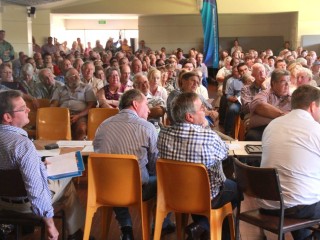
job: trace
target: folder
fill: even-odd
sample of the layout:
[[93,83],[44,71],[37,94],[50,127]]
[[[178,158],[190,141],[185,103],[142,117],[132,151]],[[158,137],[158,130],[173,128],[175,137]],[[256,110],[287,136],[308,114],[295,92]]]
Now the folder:
[[85,168],[82,156],[80,151],[76,151],[78,152],[73,152],[65,154],[62,154],[58,156],[50,157],[46,158],[47,166],[48,179],[55,180],[66,178],[81,176],[82,176],[82,172],[86,169]]

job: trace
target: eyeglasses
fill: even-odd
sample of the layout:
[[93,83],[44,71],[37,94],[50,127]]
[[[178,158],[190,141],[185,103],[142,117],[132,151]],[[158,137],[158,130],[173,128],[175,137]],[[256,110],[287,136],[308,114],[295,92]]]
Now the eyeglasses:
[[22,112],[24,112],[29,108],[27,106],[23,106],[21,109],[9,111],[8,113]]

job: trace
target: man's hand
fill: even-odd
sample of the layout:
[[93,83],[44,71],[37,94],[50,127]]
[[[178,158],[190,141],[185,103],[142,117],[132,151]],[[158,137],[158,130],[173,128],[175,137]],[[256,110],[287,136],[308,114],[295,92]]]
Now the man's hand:
[[43,218],[43,220],[45,223],[47,231],[48,240],[58,240],[59,233],[55,226],[53,219],[54,218]]
[[71,116],[70,120],[72,125],[74,123],[77,122],[80,117],[80,116],[76,114],[77,115],[71,115]]
[[232,96],[228,98],[229,101],[234,103],[238,101],[238,98],[236,96]]
[[208,116],[210,116],[215,122],[218,118],[219,114],[217,111],[213,110],[206,110],[205,115]]

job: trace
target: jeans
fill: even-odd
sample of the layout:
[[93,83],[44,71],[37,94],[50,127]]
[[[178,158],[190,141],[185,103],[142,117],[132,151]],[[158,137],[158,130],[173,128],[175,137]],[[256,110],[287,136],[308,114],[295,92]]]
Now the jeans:
[[245,137],[245,141],[260,141],[262,140],[262,136],[265,128],[267,127],[265,126],[259,126],[261,127],[252,128],[247,132]]
[[225,134],[230,136],[234,127],[234,124],[236,116],[239,115],[241,108],[241,104],[238,102],[233,103],[229,102],[228,103],[228,108],[226,112],[226,115],[224,123]]
[[[217,209],[229,202],[231,202],[233,208],[235,208],[236,207],[238,202],[243,199],[243,196],[239,193],[237,185],[234,181],[227,179],[224,183],[224,185],[219,194],[213,199],[212,200],[211,204],[213,209]],[[202,227],[208,231],[210,231],[210,225],[208,220],[206,216],[200,215],[192,214],[192,218],[195,223],[199,223]],[[224,240],[231,239],[230,237],[230,233],[228,220],[227,218],[223,220],[222,235],[222,239]]]
[[[312,219],[316,219],[320,218],[320,202],[317,202],[311,205],[300,205],[286,209],[285,208],[284,215],[287,217],[292,218],[296,218],[301,219],[299,218]],[[303,240],[307,238],[311,234],[311,230],[307,229],[299,229],[301,230],[292,231],[291,233],[294,239],[295,240]],[[265,214],[277,215],[281,214],[279,210],[272,210],[262,209],[261,212]],[[317,239],[320,239],[320,234],[319,232],[315,232]]]
[[[113,209],[115,213],[116,217],[117,220],[120,226],[121,227],[128,226],[132,226],[132,222],[128,207],[114,207]],[[142,191],[142,197],[143,201],[149,200],[150,199],[156,195],[157,183],[157,181],[156,176],[150,176],[149,178],[149,182],[143,186]]]

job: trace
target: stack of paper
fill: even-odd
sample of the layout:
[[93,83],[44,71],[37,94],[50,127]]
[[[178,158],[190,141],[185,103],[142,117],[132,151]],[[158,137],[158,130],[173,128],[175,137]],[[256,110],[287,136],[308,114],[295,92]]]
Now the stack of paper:
[[85,169],[82,157],[80,151],[78,151],[51,157],[47,157],[46,159],[48,179],[54,180],[78,176],[82,176],[82,173]]

